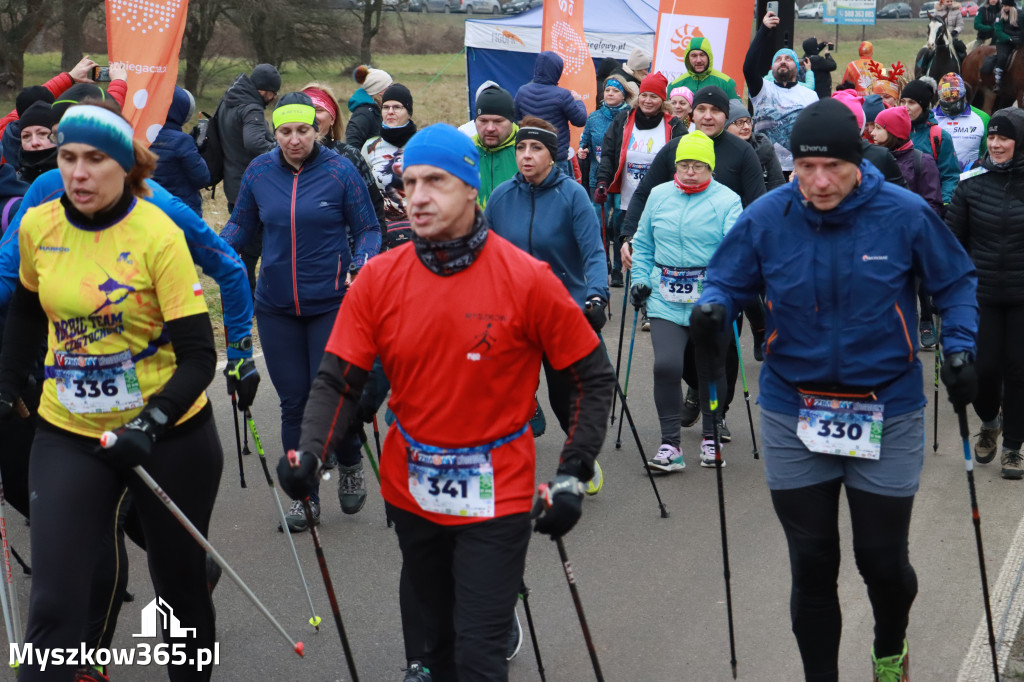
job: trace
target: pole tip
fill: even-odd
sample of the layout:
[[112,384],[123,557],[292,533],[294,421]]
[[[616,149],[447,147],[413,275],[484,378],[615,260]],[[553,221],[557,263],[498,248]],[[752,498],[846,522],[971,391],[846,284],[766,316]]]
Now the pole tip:
[[732,672],[732,676],[734,680],[737,679],[737,664],[734,662],[731,663]]
[[300,657],[304,657],[304,644],[300,641],[295,644],[295,651]]
[[309,619],[309,623],[315,627],[319,631],[319,626],[323,620],[318,616],[314,616]]
[[661,518],[669,518],[670,515],[663,503],[660,507],[661,514]]

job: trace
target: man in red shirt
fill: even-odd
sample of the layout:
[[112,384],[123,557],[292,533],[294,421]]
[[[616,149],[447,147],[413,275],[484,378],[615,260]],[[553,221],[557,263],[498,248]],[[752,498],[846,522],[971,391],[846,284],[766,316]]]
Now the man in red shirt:
[[358,398],[374,358],[379,356],[393,389],[390,406],[397,419],[385,441],[381,467],[381,487],[403,556],[400,596],[409,680],[488,682],[507,679],[506,641],[525,563],[535,478],[535,445],[529,430],[542,355],[573,384],[571,423],[552,487],[552,506],[537,520],[535,530],[560,538],[581,516],[582,482],[590,479],[605,432],[615,380],[607,355],[577,304],[547,266],[490,231],[475,203],[479,186],[478,153],[470,139],[450,126],[438,124],[418,132],[404,150],[406,200],[414,236],[411,242],[368,261],[354,282],[340,310],[304,414],[300,451],[283,458],[277,468],[282,487],[294,500],[307,496],[332,446],[357,419]]

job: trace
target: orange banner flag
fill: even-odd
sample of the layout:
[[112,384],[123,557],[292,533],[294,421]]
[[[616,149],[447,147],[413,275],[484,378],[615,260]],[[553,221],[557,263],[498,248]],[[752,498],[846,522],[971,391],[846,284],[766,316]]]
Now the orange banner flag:
[[177,79],[179,53],[187,17],[188,0],[105,0],[108,58],[111,63],[121,62],[127,70],[127,94],[123,109],[124,116],[132,125],[137,140],[148,146],[153,142],[165,122]]
[[742,66],[750,40],[752,19],[754,11],[755,0],[718,0],[712,3],[705,0],[660,0],[652,73],[658,70],[667,77],[670,83],[687,72],[684,56],[692,38],[703,37],[709,41],[713,54],[713,68],[731,77],[737,84],[737,92],[742,98],[744,86]]
[[[559,85],[581,96],[583,102],[588,112],[595,111],[596,93],[596,73],[588,45],[585,39],[583,19],[584,9],[584,0],[552,0],[543,4],[542,38],[541,51],[553,51],[563,59],[564,65]],[[578,148],[583,129],[570,125],[570,143],[574,150]]]

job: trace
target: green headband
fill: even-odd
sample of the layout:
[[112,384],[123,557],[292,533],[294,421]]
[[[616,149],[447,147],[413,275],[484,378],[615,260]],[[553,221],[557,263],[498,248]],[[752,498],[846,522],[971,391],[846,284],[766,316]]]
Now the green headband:
[[273,113],[273,123],[275,129],[287,123],[302,123],[313,126],[315,125],[316,111],[314,107],[306,104],[295,103],[277,107]]

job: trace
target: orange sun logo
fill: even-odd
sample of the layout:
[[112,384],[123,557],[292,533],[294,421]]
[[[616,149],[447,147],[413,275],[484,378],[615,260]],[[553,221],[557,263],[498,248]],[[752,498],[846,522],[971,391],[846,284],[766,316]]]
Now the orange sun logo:
[[695,25],[684,24],[684,26],[677,28],[670,41],[673,46],[671,52],[678,60],[683,61],[690,44],[691,39],[695,37],[704,37],[699,28]]

